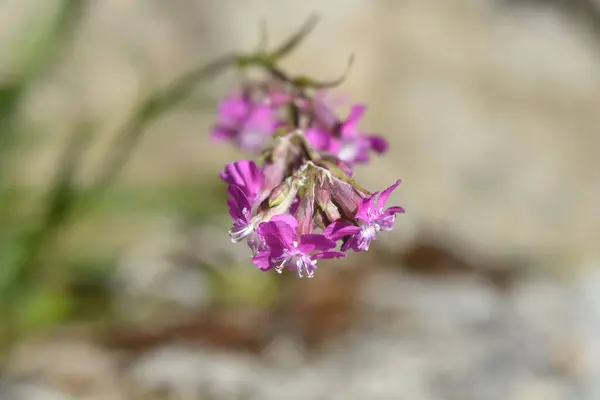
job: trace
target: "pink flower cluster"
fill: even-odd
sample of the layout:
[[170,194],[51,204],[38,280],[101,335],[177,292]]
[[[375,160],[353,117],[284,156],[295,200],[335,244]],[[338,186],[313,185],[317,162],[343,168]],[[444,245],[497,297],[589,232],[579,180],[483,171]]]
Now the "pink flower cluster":
[[382,154],[387,150],[387,142],[382,137],[362,132],[357,126],[366,109],[364,105],[354,105],[345,118],[340,118],[321,92],[313,93],[277,79],[272,79],[265,82],[250,82],[222,102],[219,109],[219,123],[212,129],[212,136],[215,140],[232,142],[243,149],[260,155],[260,162],[241,160],[228,164],[220,176],[228,185],[228,205],[233,224],[229,234],[234,243],[245,241],[251,250],[253,263],[262,271],[294,269],[300,277],[313,277],[320,259],[344,257],[347,251],[365,252],[380,232],[392,230],[397,214],[405,212],[401,206],[386,206],[389,197],[400,183],[400,179],[383,191],[371,193],[357,184],[352,177],[354,165],[368,162],[371,153]]
[[318,93],[311,98],[304,93],[294,93],[286,90],[280,82],[252,82],[245,84],[242,90],[231,93],[229,97],[222,101],[218,109],[219,123],[213,128],[211,136],[218,141],[230,141],[244,150],[256,153],[263,149],[279,128],[289,126],[289,111],[291,106],[307,118],[303,126],[307,140],[315,149],[335,155],[342,161],[351,166],[355,164],[369,162],[369,152],[380,154],[386,153],[388,146],[387,141],[382,137],[360,131],[358,125],[367,108],[365,105],[354,105],[345,119],[339,119],[328,103],[323,93]]

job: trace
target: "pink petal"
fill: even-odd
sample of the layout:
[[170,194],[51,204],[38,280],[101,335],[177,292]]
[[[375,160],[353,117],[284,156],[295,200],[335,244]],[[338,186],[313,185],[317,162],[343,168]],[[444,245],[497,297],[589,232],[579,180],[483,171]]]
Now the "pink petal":
[[389,145],[387,141],[383,138],[379,136],[369,136],[368,139],[371,150],[372,149],[377,153],[381,154],[387,152]]
[[365,199],[363,199],[358,207],[355,217],[364,221],[370,221],[371,217],[368,215],[369,211],[374,211],[375,207],[375,197],[379,194],[376,191],[373,195]]
[[392,206],[385,210],[386,215],[387,214],[394,213],[404,213],[405,211],[403,207],[397,206]]
[[388,199],[391,194],[398,186],[401,182],[399,178],[395,183],[383,191],[379,197],[377,203],[377,207],[379,212],[382,212]]
[[272,222],[282,222],[290,226],[295,230],[296,229],[298,225],[298,220],[297,222],[296,218],[289,214],[279,214],[274,216],[269,220]]
[[252,259],[252,261],[260,270],[265,271],[272,269],[273,266],[271,265],[270,258],[270,251],[267,249],[257,253]]
[[239,166],[248,160],[242,160],[240,161],[227,164],[224,170],[220,173],[220,177],[226,182],[230,184],[234,184],[241,187],[246,185],[240,172]]
[[306,131],[305,135],[310,144],[316,148],[320,150],[325,150],[329,151],[331,140],[331,135],[323,130],[316,128],[310,128]]
[[[247,220],[249,211],[251,207],[249,202],[246,196],[241,188],[235,185],[229,185],[228,190],[230,197],[227,203],[229,208],[229,212],[232,218],[236,219]],[[243,212],[245,208],[246,212]]]
[[341,238],[346,236],[350,236],[360,232],[361,228],[345,221],[337,221],[328,225],[323,232],[323,236],[324,235],[332,240],[337,240]]
[[220,175],[225,182],[239,186],[243,190],[245,195],[252,201],[254,200],[264,181],[264,176],[262,172],[253,161],[245,160],[241,160],[236,162],[228,164],[224,170]]
[[367,106],[365,105],[356,105],[352,107],[352,108],[348,117],[342,126],[341,133],[343,138],[351,138],[357,135],[357,125],[360,119],[366,110]]
[[353,247],[354,243],[356,242],[356,238],[355,236],[351,236],[343,243],[340,250],[344,252]]
[[246,129],[253,130],[265,133],[265,135],[269,135],[274,134],[276,125],[275,114],[274,110],[266,106],[258,106],[253,109],[251,114],[245,124]]
[[300,198],[298,195],[293,201],[289,209],[289,213],[293,215],[295,214],[300,204],[301,199]]
[[332,137],[330,141],[328,149],[325,150],[329,152],[329,153],[336,154],[338,154],[342,148],[342,142],[337,138]]
[[221,123],[228,125],[235,125],[239,123],[243,119],[244,119],[249,110],[250,105],[247,100],[243,98],[241,94],[236,92],[231,94],[230,97],[221,102],[219,106],[218,112]]
[[297,240],[297,236],[294,228],[287,223],[282,221],[271,221],[269,222],[261,223],[258,228],[258,233],[264,238],[266,243],[271,247],[276,248],[286,248],[290,249],[293,248],[293,242]]
[[213,140],[220,142],[231,139],[234,136],[232,130],[223,126],[216,126],[211,130],[210,135]]
[[327,250],[332,248],[336,246],[336,243],[325,236],[321,234],[306,234],[301,236],[300,240],[300,244],[297,246],[297,250],[305,254],[308,254],[314,251],[321,250]]

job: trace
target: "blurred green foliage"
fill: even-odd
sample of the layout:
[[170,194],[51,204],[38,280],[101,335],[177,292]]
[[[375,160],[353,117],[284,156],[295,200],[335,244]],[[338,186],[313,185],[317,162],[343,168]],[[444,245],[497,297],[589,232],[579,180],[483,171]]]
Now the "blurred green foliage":
[[[187,72],[165,87],[152,93],[140,102],[129,119],[115,136],[115,140],[105,157],[97,180],[86,188],[75,184],[75,174],[81,166],[94,133],[94,125],[84,121],[70,136],[53,177],[42,197],[41,210],[32,209],[41,195],[38,191],[14,186],[5,178],[10,174],[11,162],[19,157],[23,123],[20,110],[30,90],[69,47],[90,0],[62,0],[53,17],[44,19],[49,25],[31,27],[27,45],[21,46],[22,69],[10,81],[0,84],[0,346],[6,349],[24,335],[73,317],[87,319],[103,314],[108,306],[107,277],[114,267],[115,254],[110,252],[84,254],[81,248],[73,253],[57,251],[55,245],[67,226],[72,228],[90,221],[97,225],[111,216],[147,215],[156,211],[174,210],[192,221],[202,220],[224,206],[224,190],[211,190],[212,183],[179,184],[173,187],[137,188],[112,185],[150,124],[190,96],[199,81],[214,76],[235,60],[228,56]],[[90,237],[90,248],[96,244]]]

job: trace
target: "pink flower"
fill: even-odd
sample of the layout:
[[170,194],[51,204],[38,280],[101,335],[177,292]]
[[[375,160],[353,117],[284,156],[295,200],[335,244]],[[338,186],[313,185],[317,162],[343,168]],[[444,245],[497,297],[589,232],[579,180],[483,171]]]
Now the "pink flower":
[[229,213],[233,220],[233,225],[229,233],[232,242],[236,243],[245,239],[255,255],[264,245],[264,240],[256,229],[259,224],[271,220],[276,221],[298,208],[298,183],[291,178],[287,179],[271,191],[261,194],[260,190],[265,177],[252,161],[242,160],[235,163],[230,163],[222,173],[222,178],[229,183],[228,190],[229,196],[228,203]]
[[[314,90],[327,86],[303,77],[292,78],[275,66],[268,66],[265,71],[271,76],[265,79],[244,81],[240,90],[231,94],[219,106],[218,114],[219,120],[210,133],[215,140],[232,142],[241,148],[260,155],[260,164],[245,159],[227,164],[219,177],[228,184],[229,198],[227,202],[232,222],[229,234],[233,243],[245,241],[251,249],[253,262],[261,271],[274,270],[280,273],[285,269],[295,270],[299,277],[313,278],[319,259],[344,257],[347,250],[366,251],[379,232],[392,230],[397,213],[405,212],[403,208],[395,206],[385,208],[389,196],[400,185],[400,180],[381,192],[372,193],[362,187],[353,177],[353,168],[356,164],[368,162],[372,152],[381,154],[387,151],[388,143],[381,137],[363,132],[357,127],[367,107],[361,104],[352,106],[347,116],[340,118],[336,110],[341,104],[335,104],[328,90]],[[342,241],[340,251],[336,251],[337,240]]]
[[273,269],[281,273],[284,268],[296,269],[299,278],[305,276],[312,278],[317,268],[317,260],[322,259],[344,257],[345,253],[329,250],[336,246],[336,242],[320,234],[304,234],[299,239],[296,230],[298,223],[296,219],[290,215],[281,215],[278,220],[273,220],[260,224],[258,231],[265,241],[267,245],[253,257],[254,264],[263,271]]
[[307,138],[314,147],[320,150],[334,154],[341,160],[351,165],[358,163],[366,163],[369,159],[369,152],[373,151],[379,154],[386,152],[388,148],[388,144],[386,140],[379,136],[366,134],[359,131],[357,126],[360,119],[366,110],[366,106],[362,105],[353,106],[348,117],[348,119],[336,127],[336,131],[328,131],[316,125],[308,129],[306,133]]
[[248,94],[235,92],[228,98],[221,102],[218,112],[219,116],[219,122],[212,130],[211,135],[215,140],[222,141],[233,141],[241,148],[249,151],[256,152],[260,151],[268,140],[273,136],[276,130],[280,125],[277,116],[278,111],[267,104],[258,103],[251,98]]
[[221,172],[220,177],[228,184],[238,186],[251,203],[257,198],[264,182],[265,178],[263,173],[253,161],[245,160],[241,160],[226,165],[225,169]]
[[359,131],[357,126],[360,119],[366,110],[366,105],[357,105],[352,108],[348,117],[344,123],[340,126],[340,141],[339,148],[336,154],[342,160],[351,164],[358,163],[366,163],[369,159],[369,151],[373,151],[379,154],[385,153],[388,148],[388,144],[386,140],[379,136],[366,134]]
[[368,250],[371,242],[379,232],[392,230],[397,213],[404,213],[403,207],[394,206],[384,209],[386,202],[393,191],[397,188],[401,181],[399,180],[379,194],[377,191],[369,197],[364,199],[359,206],[355,217],[358,223],[358,226],[345,221],[338,221],[331,224],[324,230],[323,234],[334,241],[345,237],[345,241],[341,248],[344,252],[350,248],[358,252]]

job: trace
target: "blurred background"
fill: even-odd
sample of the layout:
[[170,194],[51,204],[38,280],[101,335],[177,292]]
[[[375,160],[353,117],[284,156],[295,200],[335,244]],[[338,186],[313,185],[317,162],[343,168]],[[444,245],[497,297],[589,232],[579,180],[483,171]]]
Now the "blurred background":
[[[600,5],[596,0],[347,0],[343,1],[205,0],[1,0],[0,13],[0,400],[260,399],[521,400],[600,399]],[[374,244],[368,254],[353,254],[341,261],[324,263],[313,281],[259,272],[251,264],[245,247],[229,243],[225,190],[217,175],[226,163],[244,156],[231,147],[212,143],[208,136],[218,102],[237,82],[238,74],[202,68],[227,53],[256,49],[265,25],[273,47],[297,30],[313,11],[322,18],[318,27],[283,63],[288,72],[326,80],[340,76],[351,53],[356,56],[350,75],[338,91],[370,106],[361,127],[389,138],[390,153],[357,170],[358,182],[375,191],[403,178],[393,202],[407,208],[393,231]]]

